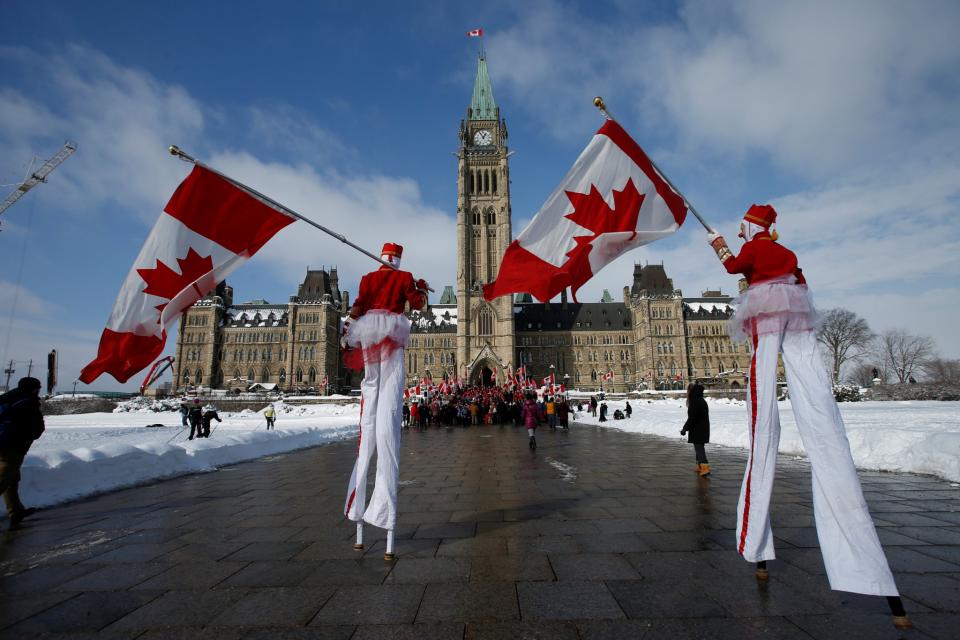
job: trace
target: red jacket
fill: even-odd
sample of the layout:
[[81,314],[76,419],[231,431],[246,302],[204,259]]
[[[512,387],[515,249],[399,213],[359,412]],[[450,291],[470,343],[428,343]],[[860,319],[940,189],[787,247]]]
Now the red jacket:
[[728,258],[723,264],[727,271],[732,274],[743,274],[750,285],[786,275],[794,274],[799,284],[806,284],[801,270],[798,266],[797,257],[793,252],[772,240],[768,232],[764,231],[755,235],[753,239],[744,244],[739,255]]
[[355,301],[351,313],[353,317],[358,317],[372,310],[385,310],[399,314],[404,312],[404,308],[406,301],[410,303],[411,308],[418,309],[422,307],[424,302],[424,295],[417,290],[415,280],[410,272],[395,270],[385,266],[378,270],[364,275],[360,283],[358,296]]

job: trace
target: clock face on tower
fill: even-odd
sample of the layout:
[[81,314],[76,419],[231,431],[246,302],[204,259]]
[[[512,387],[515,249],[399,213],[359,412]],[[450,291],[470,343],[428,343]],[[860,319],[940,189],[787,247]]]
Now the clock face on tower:
[[491,144],[493,140],[492,133],[488,130],[482,129],[475,132],[473,139],[474,143],[479,146],[487,146]]

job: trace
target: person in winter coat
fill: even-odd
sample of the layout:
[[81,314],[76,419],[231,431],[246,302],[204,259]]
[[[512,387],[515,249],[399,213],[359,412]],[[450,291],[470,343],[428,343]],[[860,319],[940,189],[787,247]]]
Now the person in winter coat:
[[43,417],[40,407],[39,394],[42,384],[37,378],[25,377],[19,381],[17,388],[0,395],[0,462],[0,493],[2,493],[11,527],[18,525],[23,519],[36,512],[36,508],[26,508],[21,501],[18,492],[22,463],[32,443],[42,435],[45,429]]
[[688,442],[694,445],[697,465],[696,470],[702,478],[710,475],[710,468],[705,452],[704,444],[709,443],[710,429],[709,410],[704,397],[704,387],[695,382],[688,385],[686,399],[688,418],[681,430],[681,435],[688,435]]
[[221,423],[222,421],[214,407],[211,407],[203,412],[202,419],[203,437],[208,438],[210,437],[211,429],[211,423],[214,419]]
[[538,424],[538,419],[539,409],[537,405],[535,394],[529,393],[526,397],[522,411],[522,421],[527,431],[529,438],[529,448],[532,450],[536,449],[536,443],[535,434]]
[[630,401],[626,401],[625,410],[626,417],[629,419],[631,417],[632,413],[632,407],[629,402]]
[[190,424],[190,434],[188,438],[190,440],[194,439],[195,436],[199,438],[203,437],[202,428],[203,409],[200,405],[200,399],[195,399],[192,406],[189,410],[188,416]]
[[182,424],[184,428],[188,426],[189,407],[186,402],[187,401],[182,401],[180,405],[179,412],[181,416]]
[[604,402],[600,404],[599,411],[599,422],[603,422],[607,421],[607,414],[608,408],[607,404]]
[[264,415],[267,424],[266,429],[271,430],[275,428],[276,412],[274,407],[271,403],[264,411]]
[[750,440],[750,449],[738,504],[737,551],[745,560],[757,563],[757,578],[768,579],[767,561],[775,558],[774,538],[769,517],[780,431],[777,395],[778,357],[782,355],[796,425],[805,443],[811,467],[814,515],[826,573],[832,589],[870,595],[886,596],[897,628],[910,626],[862,491],[842,419],[833,394],[831,377],[825,369],[816,333],[818,317],[796,254],[779,243],[774,226],[778,214],[771,205],[752,205],[743,216],[739,234],[745,241],[738,256],[733,254],[723,237],[711,231],[707,238],[727,273],[742,275],[749,286],[739,297],[730,326],[730,338],[752,342],[747,408]]
[[598,402],[596,396],[591,396],[589,400],[589,410],[592,416],[597,417]]
[[402,411],[402,426],[405,428],[409,428],[411,413],[409,405],[406,403],[404,403]]
[[557,404],[557,421],[561,428],[568,430],[570,407],[566,399],[562,397]]

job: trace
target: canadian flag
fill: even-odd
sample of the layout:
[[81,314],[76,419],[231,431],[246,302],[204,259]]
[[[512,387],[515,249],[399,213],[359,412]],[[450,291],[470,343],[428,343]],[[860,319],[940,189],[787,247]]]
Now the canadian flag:
[[544,380],[542,381],[544,385],[553,385],[555,381],[554,373],[542,379]]
[[471,30],[467,31],[467,35],[470,37],[482,37],[483,35],[483,29],[481,28]]
[[614,371],[611,370],[606,373],[601,378],[605,381],[609,381],[614,379]]
[[503,257],[497,278],[484,286],[484,297],[488,300],[512,293],[530,293],[542,302],[546,302],[570,286],[575,301],[577,290],[606,265],[625,252],[674,233],[685,220],[687,208],[682,196],[671,188],[636,142],[614,121],[608,120],[597,132],[558,187],[550,196],[529,224],[508,247]]
[[121,383],[148,366],[163,351],[167,328],[192,304],[211,291],[232,272],[252,256],[281,229],[295,220],[206,168],[195,166],[189,176],[180,184],[152,229],[124,282],[101,337],[97,357],[82,370],[79,379],[88,384],[104,373],[109,373]]

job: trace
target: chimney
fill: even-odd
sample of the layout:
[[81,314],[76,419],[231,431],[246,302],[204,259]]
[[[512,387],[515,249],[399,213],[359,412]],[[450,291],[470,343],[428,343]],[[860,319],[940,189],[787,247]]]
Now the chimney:
[[567,289],[565,287],[561,292],[561,309],[565,311],[568,307]]
[[630,289],[628,286],[624,286],[623,289],[623,298],[624,304],[629,304]]
[[346,290],[341,293],[341,309],[344,313],[348,312],[350,308],[349,299],[349,294]]

